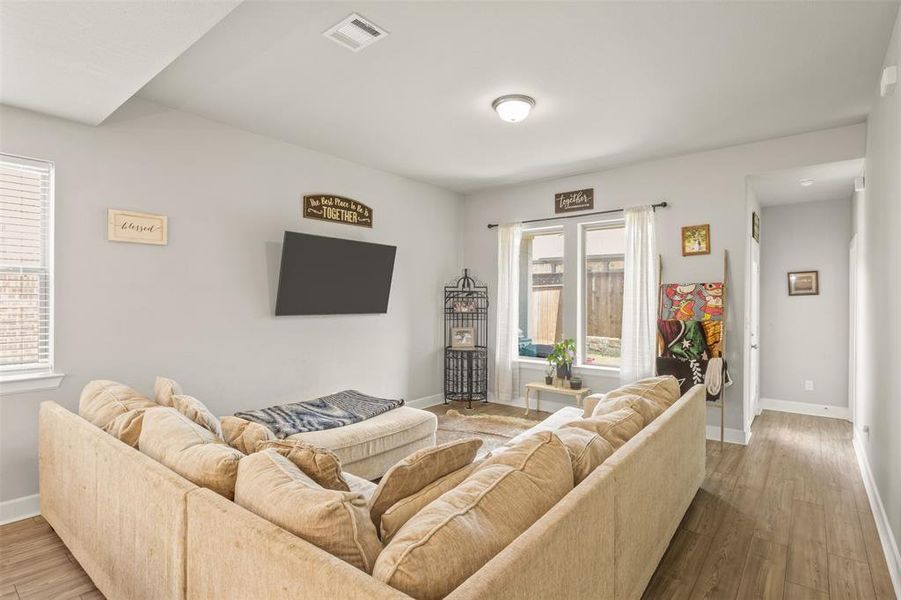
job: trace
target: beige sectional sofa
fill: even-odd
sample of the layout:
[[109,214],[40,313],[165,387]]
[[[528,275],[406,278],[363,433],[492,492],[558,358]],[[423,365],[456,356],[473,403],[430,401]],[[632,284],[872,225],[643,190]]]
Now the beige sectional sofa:
[[[100,589],[111,600],[319,598],[410,598],[401,592],[209,490],[198,487],[148,457],[52,402],[41,406],[40,433],[41,508],[44,515]],[[696,386],[620,448],[525,531],[447,596],[451,600],[498,598],[634,599],[641,595],[702,480],[705,456],[705,396],[703,386]],[[582,415],[571,411],[535,428],[553,428]]]

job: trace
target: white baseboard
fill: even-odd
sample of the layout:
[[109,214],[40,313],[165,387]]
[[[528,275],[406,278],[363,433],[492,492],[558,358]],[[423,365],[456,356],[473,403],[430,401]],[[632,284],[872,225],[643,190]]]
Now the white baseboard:
[[0,525],[2,525],[13,522],[36,516],[40,513],[40,498],[39,494],[35,494],[2,502],[0,502]]
[[[736,429],[726,428],[724,432],[724,442],[733,444],[748,445],[751,438],[751,432],[746,432]],[[716,425],[706,425],[706,438],[709,440],[720,441],[720,427]]]
[[886,512],[873,476],[865,450],[855,428],[852,440],[858,462],[876,525],[880,540],[896,595],[901,599],[901,554],[897,543],[891,529]]
[[405,406],[422,409],[439,404],[444,402],[444,393],[439,393],[405,402]]
[[804,402],[790,401],[767,398],[760,398],[758,405],[759,410],[771,410],[775,411],[842,419],[850,421],[850,409],[847,407],[813,404]]

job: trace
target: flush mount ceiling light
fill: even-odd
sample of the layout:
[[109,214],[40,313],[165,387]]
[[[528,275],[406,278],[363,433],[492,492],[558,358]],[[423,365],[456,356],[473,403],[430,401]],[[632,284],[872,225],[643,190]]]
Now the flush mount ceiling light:
[[501,96],[492,102],[492,107],[501,119],[507,122],[514,123],[524,120],[529,114],[531,109],[535,106],[535,100],[529,96],[517,94]]
[[803,179],[799,182],[802,187],[809,187],[813,185],[815,180],[811,179]]

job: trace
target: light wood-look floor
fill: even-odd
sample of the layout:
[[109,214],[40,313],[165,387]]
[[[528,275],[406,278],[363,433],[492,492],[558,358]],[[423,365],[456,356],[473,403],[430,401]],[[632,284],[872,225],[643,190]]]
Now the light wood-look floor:
[[644,595],[645,599],[719,598],[730,599],[769,598],[791,600],[896,599],[851,442],[852,425],[840,420],[765,411],[754,421],[752,442],[746,447],[727,444],[722,452],[718,442],[707,442],[707,477],[682,522]]
[[[722,452],[717,442],[707,442],[707,478],[678,529],[645,594],[646,599],[714,598],[719,599],[756,598],[793,600],[895,599],[870,508],[850,443],[851,428],[848,422],[765,411],[755,422],[753,439],[748,448],[727,444]],[[0,527],[0,600],[61,599],[97,600],[103,598],[41,516]],[[522,415],[520,409],[484,404],[478,413]]]

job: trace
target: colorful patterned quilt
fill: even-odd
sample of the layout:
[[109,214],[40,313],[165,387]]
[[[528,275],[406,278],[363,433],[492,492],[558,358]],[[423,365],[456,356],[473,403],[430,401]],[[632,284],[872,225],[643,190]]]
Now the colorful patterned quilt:
[[663,284],[661,288],[659,318],[666,320],[719,321],[723,319],[723,283],[719,282],[712,283],[676,284]]
[[[683,360],[676,358],[657,357],[656,364],[657,375],[672,375],[678,380],[681,394],[685,394],[695,385],[704,383],[704,379],[708,366],[708,360]],[[713,396],[708,393],[705,399],[709,402],[714,402],[718,400],[718,397]],[[731,379],[728,374],[728,369],[724,377],[727,382],[731,383]]]
[[722,356],[722,321],[692,321],[671,319],[667,320],[660,319],[658,323],[658,357],[677,358],[683,360],[705,360],[715,357]]

